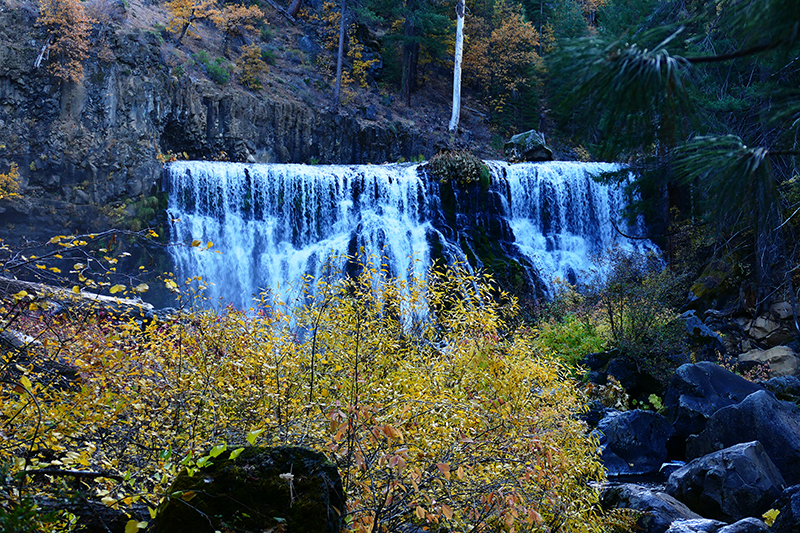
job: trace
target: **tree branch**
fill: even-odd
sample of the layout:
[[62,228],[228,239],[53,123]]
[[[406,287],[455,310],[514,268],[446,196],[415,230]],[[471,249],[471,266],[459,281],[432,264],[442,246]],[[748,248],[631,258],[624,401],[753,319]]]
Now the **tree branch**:
[[693,64],[706,63],[721,62],[748,56],[774,49],[780,46],[784,42],[780,40],[779,41],[767,42],[755,46],[750,48],[740,50],[727,54],[707,56],[691,57],[684,58],[689,62]]

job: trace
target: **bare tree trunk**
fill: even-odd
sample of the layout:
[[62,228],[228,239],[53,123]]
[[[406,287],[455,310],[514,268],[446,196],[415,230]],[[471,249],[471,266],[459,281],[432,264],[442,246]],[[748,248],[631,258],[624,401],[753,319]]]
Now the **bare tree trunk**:
[[337,57],[337,61],[336,82],[334,94],[334,110],[338,112],[340,97],[343,65],[343,61],[345,38],[345,7],[346,0],[342,0],[340,15],[340,22],[339,37]]
[[454,134],[457,130],[460,116],[461,96],[461,65],[463,53],[463,39],[464,23],[465,5],[464,0],[458,0],[456,7],[457,21],[455,50],[454,67],[453,98],[453,103],[451,119],[449,125],[449,131]]
[[302,0],[293,0],[287,11],[293,17],[297,17],[299,11],[302,6]]

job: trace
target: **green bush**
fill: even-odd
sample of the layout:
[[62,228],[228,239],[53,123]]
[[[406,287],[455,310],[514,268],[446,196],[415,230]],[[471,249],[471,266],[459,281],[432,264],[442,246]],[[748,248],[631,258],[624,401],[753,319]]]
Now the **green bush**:
[[554,354],[571,365],[576,365],[586,354],[598,352],[605,349],[607,339],[598,330],[597,326],[590,320],[580,318],[573,314],[568,314],[561,320],[551,319],[538,325],[538,334],[537,343],[543,351]]
[[448,150],[439,152],[431,158],[427,166],[434,176],[439,179],[443,185],[453,181],[463,186],[478,182],[487,185],[490,178],[490,171],[480,158],[465,150]]

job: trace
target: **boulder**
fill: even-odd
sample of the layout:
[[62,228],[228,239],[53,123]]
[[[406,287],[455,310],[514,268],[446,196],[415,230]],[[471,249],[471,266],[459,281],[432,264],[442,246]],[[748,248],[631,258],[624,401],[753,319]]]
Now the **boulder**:
[[686,454],[688,459],[693,459],[736,444],[758,440],[781,473],[787,484],[800,484],[800,409],[794,404],[778,400],[766,390],[760,390],[750,395],[738,404],[722,408],[711,416],[702,432],[687,439]]
[[759,441],[754,441],[736,445],[694,460],[671,474],[665,489],[667,493],[675,497],[701,516],[730,522],[753,516],[759,516],[769,509],[771,505],[780,494],[785,481]]
[[719,354],[725,355],[726,351],[726,347],[721,337],[697,317],[694,310],[683,312],[680,317],[685,321],[688,339],[694,351],[699,359],[704,360],[716,360]]
[[800,485],[795,485],[785,489],[775,503],[774,508],[780,512],[771,527],[771,533],[800,533]]
[[774,394],[779,400],[790,401],[797,403],[800,401],[800,379],[794,376],[781,376],[770,379],[764,383],[765,388]]
[[747,363],[754,362],[760,364],[769,363],[769,377],[792,376],[800,375],[800,358],[789,346],[777,346],[766,350],[754,349],[740,355],[738,359],[740,363]]
[[745,329],[748,335],[757,341],[764,343],[770,346],[776,346],[784,344],[791,340],[794,336],[791,330],[778,319],[773,317],[770,313],[766,315],[758,316],[746,325]]
[[648,533],[664,533],[674,521],[681,519],[697,519],[701,517],[692,511],[684,504],[673,497],[663,492],[654,491],[643,486],[632,484],[611,484],[603,489],[600,500],[602,505],[605,509],[618,508],[627,508],[644,512],[637,522],[637,532]]
[[305,533],[338,533],[343,527],[342,512],[345,508],[345,498],[338,470],[323,454],[306,448],[288,447],[246,447],[237,458],[231,459],[228,451],[211,460],[211,465],[198,469],[192,477],[185,471],[178,475],[169,490],[167,497],[159,507],[155,526],[158,533],[210,533],[229,529],[225,524],[236,524],[236,531],[301,531]]
[[655,474],[667,457],[666,443],[671,434],[671,428],[667,418],[657,413],[638,409],[624,412],[610,410],[597,426],[600,439],[602,459],[609,476]]
[[684,364],[677,369],[673,378],[664,395],[664,403],[666,415],[673,425],[673,436],[667,444],[671,457],[680,458],[684,456],[686,438],[690,435],[699,433],[704,429],[708,418],[719,409],[742,401],[750,394],[763,388],[715,364],[708,362],[702,362],[695,364]]
[[671,524],[665,533],[717,533],[722,527],[726,526],[726,523],[715,520],[702,518],[677,520]]
[[529,131],[514,135],[504,146],[505,154],[508,161],[513,163],[520,162],[549,161],[553,160],[553,152],[546,144],[544,134],[534,130]]
[[726,526],[718,530],[717,533],[769,533],[770,529],[763,521],[753,517],[748,517],[728,526]]

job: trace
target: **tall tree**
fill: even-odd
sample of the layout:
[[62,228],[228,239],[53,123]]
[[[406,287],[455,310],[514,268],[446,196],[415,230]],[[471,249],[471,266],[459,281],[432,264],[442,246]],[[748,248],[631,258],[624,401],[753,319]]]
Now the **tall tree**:
[[456,37],[454,61],[453,103],[451,119],[449,125],[449,131],[454,134],[457,129],[459,121],[461,101],[461,66],[463,51],[463,41],[464,25],[465,5],[464,0],[458,0],[456,7],[457,22],[456,31]]
[[418,37],[419,31],[417,26],[416,13],[418,0],[405,0],[406,14],[404,25],[403,55],[402,66],[401,89],[402,100],[409,106],[411,105],[411,93],[416,87],[420,47]]

